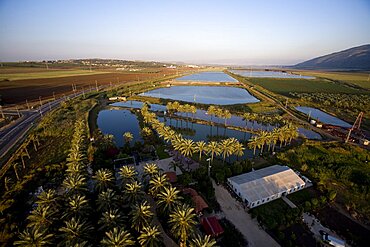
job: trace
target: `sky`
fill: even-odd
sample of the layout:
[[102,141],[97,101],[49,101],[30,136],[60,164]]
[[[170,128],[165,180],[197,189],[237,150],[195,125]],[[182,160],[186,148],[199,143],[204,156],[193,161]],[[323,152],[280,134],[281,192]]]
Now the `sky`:
[[245,65],[285,65],[294,64],[312,58],[356,46],[370,43],[370,0],[273,0],[269,1],[233,0],[197,0],[173,0],[169,1],[153,0],[120,1],[68,0],[59,1],[53,0],[0,0],[0,61],[72,59],[77,58],[110,58],[131,60],[180,61],[190,63],[236,64]]

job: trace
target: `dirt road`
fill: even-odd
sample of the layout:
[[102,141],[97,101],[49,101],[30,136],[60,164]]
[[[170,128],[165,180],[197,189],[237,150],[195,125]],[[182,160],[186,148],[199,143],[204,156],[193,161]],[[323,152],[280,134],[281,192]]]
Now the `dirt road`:
[[280,246],[276,241],[261,228],[259,226],[257,221],[251,218],[251,217],[244,209],[242,205],[233,198],[225,188],[221,186],[217,186],[215,182],[212,179],[213,186],[215,189],[216,198],[221,207],[221,208],[224,213],[226,218],[234,224],[237,229],[241,232],[248,241],[250,247],[274,247]]

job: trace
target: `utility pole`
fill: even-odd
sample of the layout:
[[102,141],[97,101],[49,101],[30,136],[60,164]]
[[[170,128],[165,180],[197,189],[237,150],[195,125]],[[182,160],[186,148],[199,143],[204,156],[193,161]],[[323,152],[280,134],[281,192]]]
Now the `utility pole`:
[[3,114],[2,106],[0,104],[0,108],[1,114],[3,119],[5,119],[4,112]]
[[97,80],[95,80],[96,88],[97,93],[99,91],[98,86]]
[[89,68],[90,72],[92,72],[91,64],[91,60],[90,59]]
[[48,67],[48,63],[46,59],[45,62],[47,71],[49,68]]
[[19,118],[21,117],[18,107],[16,106],[17,113]]

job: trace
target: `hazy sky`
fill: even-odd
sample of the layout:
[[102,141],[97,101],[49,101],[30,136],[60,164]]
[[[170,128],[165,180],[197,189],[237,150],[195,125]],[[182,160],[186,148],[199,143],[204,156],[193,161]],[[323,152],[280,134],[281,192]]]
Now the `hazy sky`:
[[110,58],[192,62],[197,63],[272,64],[293,64],[317,56],[364,44],[370,43],[370,0],[308,0],[234,1],[230,0],[194,1],[154,1],[134,1],[44,0],[0,0],[0,61],[7,61],[80,58]]

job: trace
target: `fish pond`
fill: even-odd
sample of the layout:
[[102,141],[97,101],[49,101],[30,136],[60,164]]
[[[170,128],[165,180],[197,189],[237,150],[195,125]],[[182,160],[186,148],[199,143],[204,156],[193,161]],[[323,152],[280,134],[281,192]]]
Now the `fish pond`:
[[234,70],[230,71],[230,72],[246,77],[268,78],[272,78],[293,79],[315,79],[315,77],[309,76],[305,76],[297,74],[293,74],[279,71],[261,71],[243,70]]
[[208,82],[238,82],[237,80],[230,76],[222,72],[203,72],[199,73],[193,74],[177,78],[176,81],[189,81]]
[[[203,120],[220,124],[222,126],[214,126],[204,124],[192,123],[191,121],[181,120],[175,118],[167,114],[166,117],[159,117],[160,120],[170,126],[174,127],[177,131],[182,132],[183,135],[196,141],[201,140],[212,140],[221,137],[234,137],[242,141],[249,140],[251,133],[225,128],[222,125],[225,123],[225,120],[214,116],[207,115],[205,110],[198,109],[194,115],[180,112],[176,113],[179,116]],[[133,133],[134,137],[133,141],[142,141],[140,134],[139,122],[136,115],[126,108],[139,109],[142,107],[143,103],[139,101],[127,101],[125,102],[117,102],[109,105],[115,107],[122,107],[122,109],[109,110],[107,109],[101,110],[98,115],[97,122],[98,126],[104,134],[110,134],[114,136],[117,146],[124,146],[123,133],[125,132],[129,132]],[[242,127],[247,127],[250,129],[254,129],[270,131],[274,129],[277,126],[266,124],[262,124],[255,121],[245,121],[241,116],[232,115],[231,118],[226,120],[226,124],[229,126]],[[321,139],[321,137],[318,133],[302,128],[298,129],[299,134],[309,139]],[[155,111],[166,111],[166,107],[164,105],[154,104],[149,104],[150,110]]]
[[241,88],[233,87],[211,86],[172,86],[174,87],[161,88],[148,91],[140,94],[142,96],[146,96],[158,98],[168,99],[189,102],[205,104],[222,105],[229,105],[238,104],[255,103],[260,101],[253,96],[246,90]]
[[350,124],[334,116],[328,114],[318,109],[310,107],[300,106],[296,106],[295,109],[305,114],[310,116],[310,118],[312,118],[321,122],[325,124],[333,125],[342,127],[346,128],[350,128],[351,126]]

